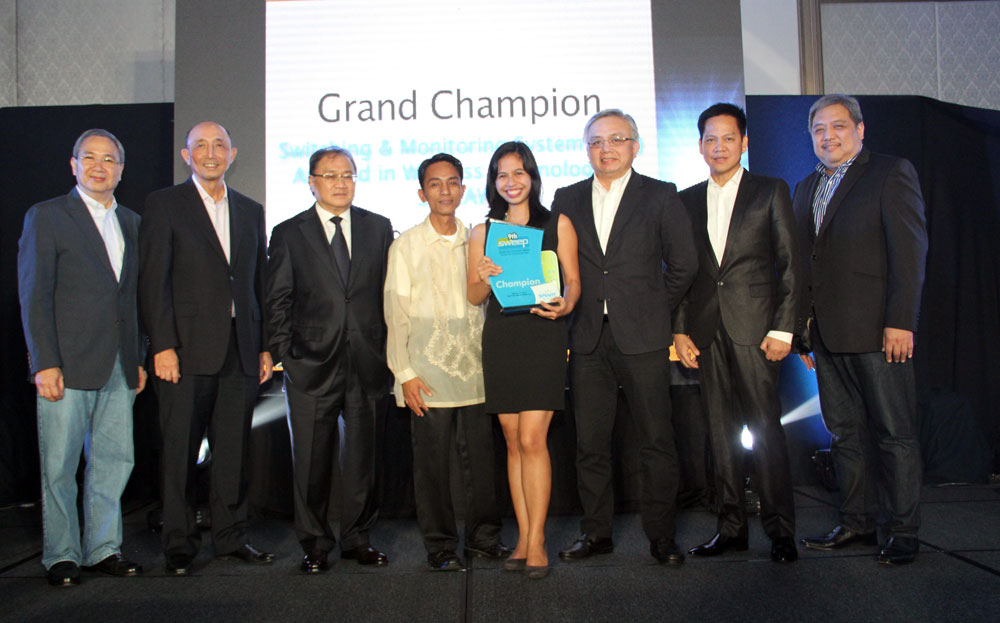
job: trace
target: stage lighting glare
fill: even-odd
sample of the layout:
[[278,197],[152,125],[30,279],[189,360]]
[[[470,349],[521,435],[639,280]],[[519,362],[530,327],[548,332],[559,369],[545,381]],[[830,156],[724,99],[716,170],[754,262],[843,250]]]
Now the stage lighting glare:
[[741,443],[746,450],[753,450],[753,437],[746,425],[744,425],[741,434]]
[[798,406],[791,410],[780,419],[783,426],[820,414],[820,403],[818,394],[814,394],[813,396]]

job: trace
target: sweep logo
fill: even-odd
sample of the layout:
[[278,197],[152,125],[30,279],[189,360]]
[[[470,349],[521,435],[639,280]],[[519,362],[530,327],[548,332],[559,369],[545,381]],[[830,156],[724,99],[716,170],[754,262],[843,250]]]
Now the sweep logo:
[[498,239],[497,244],[498,247],[519,247],[526,248],[529,243],[529,240],[525,238],[519,238],[515,232],[510,232],[507,237]]

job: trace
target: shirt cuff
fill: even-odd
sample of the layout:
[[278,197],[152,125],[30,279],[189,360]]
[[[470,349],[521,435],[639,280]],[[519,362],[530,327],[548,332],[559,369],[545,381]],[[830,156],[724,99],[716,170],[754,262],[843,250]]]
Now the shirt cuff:
[[417,373],[411,368],[407,368],[395,374],[395,378],[397,383],[402,384],[414,379],[418,377]]
[[783,342],[790,345],[793,341],[793,334],[789,332],[774,330],[772,330],[767,333],[767,337],[773,338]]

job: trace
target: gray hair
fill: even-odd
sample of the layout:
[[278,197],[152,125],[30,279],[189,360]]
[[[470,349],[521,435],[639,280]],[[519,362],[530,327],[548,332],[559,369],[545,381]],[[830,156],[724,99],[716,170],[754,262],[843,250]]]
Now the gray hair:
[[123,163],[125,159],[124,147],[118,138],[110,132],[103,129],[96,128],[90,129],[83,132],[74,143],[72,157],[76,158],[83,143],[86,139],[95,136],[107,138],[113,142],[117,149],[119,162]]
[[588,121],[585,126],[583,136],[585,144],[587,141],[587,135],[591,126],[598,120],[605,117],[616,117],[625,121],[629,126],[632,138],[638,143],[640,138],[636,122],[632,116],[619,109],[604,109],[593,115]]
[[822,109],[830,106],[840,104],[846,108],[852,121],[857,125],[863,122],[860,105],[857,99],[849,95],[843,94],[835,93],[825,95],[814,102],[810,108],[808,117],[809,129],[811,129],[814,117],[817,112]]

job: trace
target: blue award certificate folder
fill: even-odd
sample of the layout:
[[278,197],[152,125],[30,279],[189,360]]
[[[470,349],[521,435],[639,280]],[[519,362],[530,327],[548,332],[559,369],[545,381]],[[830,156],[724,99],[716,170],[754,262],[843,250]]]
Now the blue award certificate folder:
[[553,251],[542,251],[543,229],[507,223],[502,221],[491,221],[485,243],[485,255],[504,271],[500,274],[489,278],[492,292],[503,309],[503,313],[515,313],[528,311],[542,302],[560,296],[558,262]]

